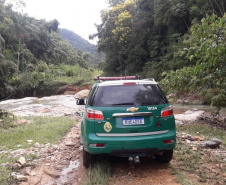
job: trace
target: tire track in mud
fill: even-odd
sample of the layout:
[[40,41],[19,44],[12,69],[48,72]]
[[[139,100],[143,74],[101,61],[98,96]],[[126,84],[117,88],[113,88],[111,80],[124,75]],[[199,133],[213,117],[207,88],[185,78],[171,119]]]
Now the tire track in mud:
[[[34,168],[29,174],[37,174],[33,176],[30,175],[27,182],[20,183],[20,185],[79,185],[83,183],[85,179],[87,171],[82,164],[82,148],[80,145],[80,128],[77,123],[67,134],[58,145],[54,145],[54,147],[48,150],[42,155],[41,159],[41,163]],[[112,170],[112,176],[109,181],[109,184],[122,185],[132,185],[139,184],[148,185],[152,184],[156,185],[160,184],[175,185],[179,185],[176,183],[175,176],[171,172],[170,164],[164,164],[156,162],[153,158],[147,157],[141,158],[140,164],[130,164],[127,158],[111,157],[107,157],[110,163]]]
[[154,158],[148,157],[142,157],[140,158],[141,162],[138,164],[129,164],[129,162],[127,158],[113,158],[114,162],[112,163],[113,175],[112,180],[111,180],[114,185],[140,185],[138,184],[147,185],[158,185],[162,184],[167,185],[179,185],[179,183],[176,183],[176,180],[174,175],[172,175],[172,171],[170,167],[170,164],[167,164],[156,162]]

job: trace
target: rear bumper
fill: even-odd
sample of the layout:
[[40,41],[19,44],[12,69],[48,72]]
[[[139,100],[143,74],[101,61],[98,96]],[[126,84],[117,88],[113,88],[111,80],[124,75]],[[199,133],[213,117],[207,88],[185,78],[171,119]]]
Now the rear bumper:
[[[174,131],[169,131],[166,133],[154,135],[132,136],[116,136],[112,137],[102,136],[98,136],[95,134],[89,134],[87,139],[89,140],[85,141],[84,142],[84,149],[88,152],[92,154],[105,154],[118,155],[122,156],[124,155],[126,156],[130,154],[134,154],[147,155],[151,153],[157,153],[166,150],[172,150],[175,148],[176,142],[176,132]],[[105,147],[95,147],[89,145],[91,144],[95,144],[98,143],[105,143]],[[174,140],[174,142],[167,144],[166,145],[163,141],[166,140]]]

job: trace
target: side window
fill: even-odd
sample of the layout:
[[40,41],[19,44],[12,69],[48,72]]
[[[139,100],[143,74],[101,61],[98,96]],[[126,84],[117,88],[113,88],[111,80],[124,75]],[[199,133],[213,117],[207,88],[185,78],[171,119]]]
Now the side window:
[[98,87],[92,87],[88,96],[88,105],[93,106],[93,100],[95,92],[97,88]]

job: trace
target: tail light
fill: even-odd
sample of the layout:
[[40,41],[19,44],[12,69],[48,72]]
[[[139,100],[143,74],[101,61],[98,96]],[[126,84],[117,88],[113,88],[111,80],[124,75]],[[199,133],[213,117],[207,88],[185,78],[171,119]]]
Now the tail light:
[[100,147],[98,148],[102,147],[105,147],[105,143],[97,143],[95,144],[91,144],[88,146],[95,147]]
[[166,107],[162,109],[161,113],[161,117],[166,117],[174,115],[173,114],[173,110],[172,106],[168,106],[170,107]]
[[175,140],[165,140],[163,141],[164,143],[165,144],[175,143]]
[[86,116],[88,119],[99,120],[103,120],[104,119],[102,111],[91,109],[87,109],[86,112]]

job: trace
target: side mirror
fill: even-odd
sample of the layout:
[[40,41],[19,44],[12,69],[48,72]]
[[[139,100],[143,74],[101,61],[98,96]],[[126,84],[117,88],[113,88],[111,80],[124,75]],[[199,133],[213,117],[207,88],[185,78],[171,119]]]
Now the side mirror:
[[77,99],[76,104],[79,105],[85,105],[86,104],[86,100],[84,99]]

